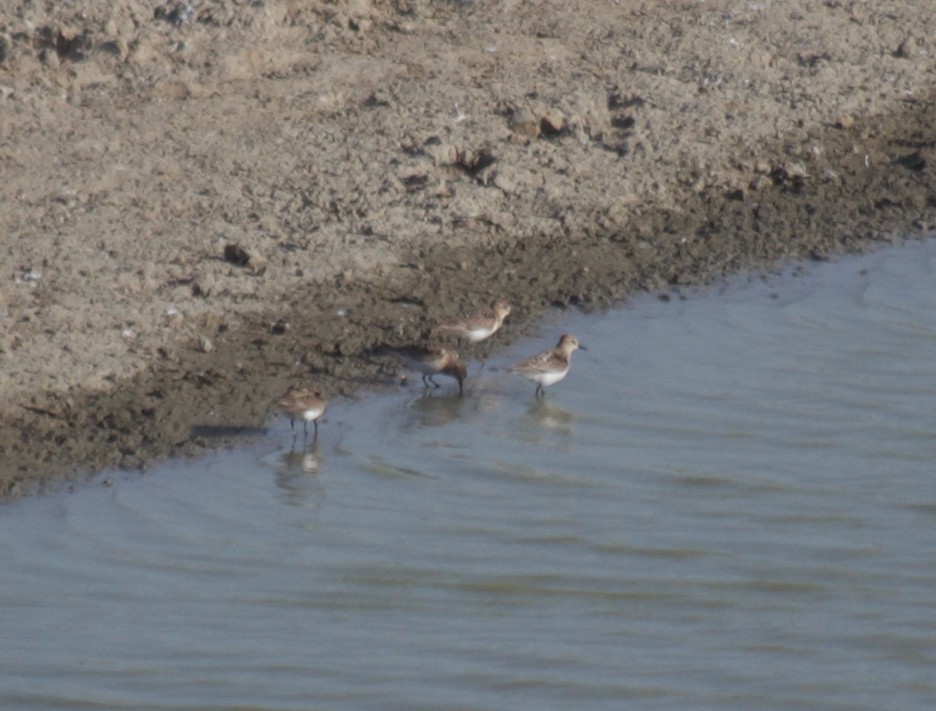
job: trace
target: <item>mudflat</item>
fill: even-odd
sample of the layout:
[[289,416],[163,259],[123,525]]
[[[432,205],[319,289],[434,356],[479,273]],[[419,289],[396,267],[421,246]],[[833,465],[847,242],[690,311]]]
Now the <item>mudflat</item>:
[[155,458],[195,452],[264,428],[285,386],[296,381],[337,397],[393,381],[377,347],[432,341],[438,324],[506,298],[514,310],[496,343],[506,342],[554,305],[603,308],[637,291],[667,291],[793,258],[820,259],[936,228],[936,15],[929,0],[881,2],[591,2],[300,0],[169,2],[81,0],[71,3],[5,2],[0,13],[0,496],[35,492],[107,467],[143,467]]

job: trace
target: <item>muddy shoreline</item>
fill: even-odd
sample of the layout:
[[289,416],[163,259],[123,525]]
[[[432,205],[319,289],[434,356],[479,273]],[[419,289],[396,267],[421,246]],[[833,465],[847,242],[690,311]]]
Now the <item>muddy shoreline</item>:
[[533,11],[510,4],[311,4],[268,3],[265,14],[221,2],[205,3],[181,22],[126,1],[107,13],[90,2],[81,16],[0,18],[4,166],[2,234],[8,281],[0,296],[8,331],[0,345],[3,405],[0,439],[0,493],[5,498],[46,490],[106,468],[140,468],[161,457],[194,454],[263,431],[276,396],[292,381],[314,382],[330,396],[351,396],[365,388],[394,387],[393,370],[372,354],[376,345],[426,341],[438,322],[503,297],[515,306],[499,345],[525,333],[547,309],[608,307],[638,292],[667,293],[735,272],[862,250],[936,229],[936,85],[926,3],[874,10],[837,2],[798,13],[731,3],[677,6],[653,3],[586,16],[573,4]]

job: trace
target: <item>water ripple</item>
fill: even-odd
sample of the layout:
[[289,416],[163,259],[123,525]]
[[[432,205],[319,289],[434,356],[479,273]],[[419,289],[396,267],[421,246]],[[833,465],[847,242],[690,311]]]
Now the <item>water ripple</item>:
[[[936,546],[936,484],[931,465],[936,444],[936,244],[924,242],[787,273],[742,279],[665,303],[647,297],[608,314],[559,315],[543,326],[542,339],[511,348],[469,379],[466,398],[412,388],[333,405],[314,445],[289,449],[288,424],[277,420],[245,449],[155,468],[146,474],[109,473],[111,484],[23,502],[0,512],[0,621],[10,654],[0,672],[0,706],[28,709],[348,708],[465,709],[620,708],[928,708],[934,705]],[[575,332],[591,350],[576,355],[571,374],[537,403],[528,384],[501,369],[537,348],[551,346],[560,331]]]

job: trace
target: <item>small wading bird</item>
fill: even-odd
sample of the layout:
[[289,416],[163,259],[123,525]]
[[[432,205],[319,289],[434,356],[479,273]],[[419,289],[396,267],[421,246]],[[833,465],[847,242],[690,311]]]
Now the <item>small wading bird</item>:
[[458,382],[459,390],[459,395],[463,395],[463,384],[467,374],[466,366],[460,361],[456,352],[443,347],[411,347],[407,348],[391,348],[386,350],[397,355],[408,369],[421,373],[423,384],[428,388],[430,384],[436,388],[440,387],[432,377],[436,375],[445,375],[453,378]]
[[483,341],[491,336],[500,329],[505,319],[511,312],[511,306],[503,300],[499,300],[492,305],[490,309],[461,320],[439,326],[439,330],[452,333],[473,343]]
[[277,404],[280,410],[289,415],[294,441],[296,436],[294,424],[296,419],[303,419],[304,436],[307,436],[307,426],[310,421],[314,424],[314,436],[317,437],[318,429],[318,420],[324,414],[326,407],[326,401],[319,391],[294,385],[291,385],[279,399]]
[[564,334],[560,339],[556,347],[550,350],[536,355],[507,369],[507,372],[517,374],[537,383],[535,397],[542,397],[545,393],[544,388],[559,382],[569,373],[572,352],[577,349],[587,350],[574,335]]

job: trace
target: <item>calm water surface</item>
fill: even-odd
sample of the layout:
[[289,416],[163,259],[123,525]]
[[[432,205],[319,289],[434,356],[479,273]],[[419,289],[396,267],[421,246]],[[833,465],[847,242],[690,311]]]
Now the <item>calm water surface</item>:
[[[542,325],[542,338],[498,355],[469,382],[466,398],[422,397],[415,388],[332,405],[315,451],[291,453],[288,420],[272,420],[269,434],[244,448],[191,462],[172,462],[144,474],[113,474],[113,486],[93,485],[0,508],[0,709],[849,709],[936,708],[936,242],[931,241],[808,268],[801,274],[748,279],[668,304],[647,296],[609,314],[560,316]],[[575,333],[591,350],[576,354],[571,375],[535,404],[532,384],[497,369],[552,343],[564,329]]]

